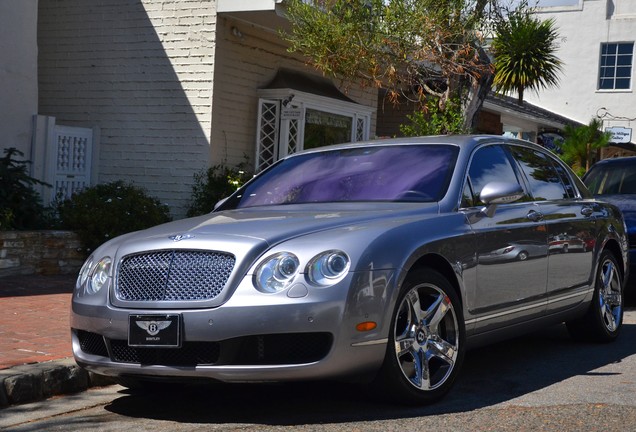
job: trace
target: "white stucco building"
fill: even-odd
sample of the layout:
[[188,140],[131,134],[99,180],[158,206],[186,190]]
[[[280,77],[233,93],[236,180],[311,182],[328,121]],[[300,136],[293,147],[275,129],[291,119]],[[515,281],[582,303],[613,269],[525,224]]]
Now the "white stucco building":
[[558,55],[564,64],[564,72],[558,88],[551,88],[537,94],[527,92],[525,99],[529,102],[546,109],[585,124],[595,117],[602,119],[604,128],[610,128],[615,134],[615,141],[625,143],[636,142],[636,138],[631,132],[636,125],[636,99],[634,77],[634,43],[636,39],[636,0],[579,0],[576,5],[547,7],[538,10],[537,16],[542,19],[554,19],[556,26],[561,37]]

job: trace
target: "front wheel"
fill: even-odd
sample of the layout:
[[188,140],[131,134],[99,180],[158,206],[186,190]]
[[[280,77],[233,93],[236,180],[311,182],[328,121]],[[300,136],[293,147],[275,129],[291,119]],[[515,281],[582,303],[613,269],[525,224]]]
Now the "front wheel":
[[465,352],[465,329],[461,305],[453,287],[441,274],[430,268],[414,271],[408,276],[403,285],[392,317],[389,341],[384,362],[377,381],[393,400],[410,405],[434,402],[444,396],[450,389],[459,371]]
[[588,341],[603,342],[610,342],[617,338],[623,321],[623,284],[622,275],[617,260],[611,252],[605,250],[601,256],[600,265],[596,275],[594,295],[588,311],[583,317],[566,323],[570,333],[575,339]]

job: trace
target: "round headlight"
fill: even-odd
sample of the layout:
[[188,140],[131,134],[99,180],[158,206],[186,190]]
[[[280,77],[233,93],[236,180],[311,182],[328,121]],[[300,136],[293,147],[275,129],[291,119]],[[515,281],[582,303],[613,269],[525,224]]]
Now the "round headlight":
[[89,275],[89,273],[92,267],[93,261],[93,256],[91,255],[84,263],[79,272],[76,284],[76,289],[81,290],[85,283]]
[[350,260],[347,254],[341,251],[331,250],[333,251],[327,251],[313,258],[308,265],[307,274],[311,282],[318,285],[327,286],[339,281],[348,271],[350,264]]
[[267,293],[273,293],[281,291],[289,286],[298,272],[299,266],[299,261],[297,257],[290,253],[280,253],[266,259],[257,269],[255,277],[255,284],[258,290]]
[[89,275],[89,279],[86,288],[86,294],[94,294],[101,290],[103,286],[107,284],[110,274],[111,266],[112,262],[109,257],[103,257],[93,268]]

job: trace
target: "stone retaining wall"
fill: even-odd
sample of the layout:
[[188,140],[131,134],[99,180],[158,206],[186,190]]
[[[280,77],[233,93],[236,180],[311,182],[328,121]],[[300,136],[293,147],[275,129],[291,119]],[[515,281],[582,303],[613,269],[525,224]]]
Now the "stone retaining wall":
[[0,277],[14,275],[44,274],[48,275],[63,274],[71,274],[77,272],[83,263],[85,256],[81,249],[81,243],[76,233],[67,231],[0,231]]

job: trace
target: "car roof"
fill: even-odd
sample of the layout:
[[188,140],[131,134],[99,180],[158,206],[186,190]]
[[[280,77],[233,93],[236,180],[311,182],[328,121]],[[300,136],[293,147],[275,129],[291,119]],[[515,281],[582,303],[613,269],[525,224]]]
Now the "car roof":
[[627,165],[636,164],[636,156],[630,156],[628,157],[618,157],[606,159],[601,160],[596,162],[593,167],[597,166],[610,165]]
[[333,150],[370,147],[374,147],[398,145],[442,144],[443,145],[454,145],[466,150],[470,150],[479,144],[487,142],[500,143],[514,143],[539,147],[535,144],[528,141],[513,139],[497,135],[438,135],[436,136],[408,137],[381,139],[372,140],[326,146],[305,150],[292,154],[286,157],[293,157],[300,154],[317,153]]

